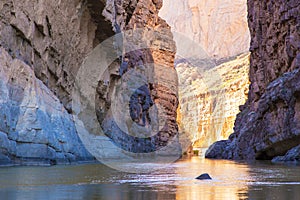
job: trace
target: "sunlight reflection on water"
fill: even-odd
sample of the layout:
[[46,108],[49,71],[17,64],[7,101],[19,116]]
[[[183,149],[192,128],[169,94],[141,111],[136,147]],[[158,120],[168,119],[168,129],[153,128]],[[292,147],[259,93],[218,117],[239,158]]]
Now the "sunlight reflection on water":
[[[0,191],[1,199],[113,199],[182,199],[186,200],[193,199],[261,199],[298,199],[300,192],[300,167],[280,165],[274,165],[268,162],[245,163],[222,160],[209,160],[198,157],[183,159],[160,170],[146,174],[132,174],[116,171],[99,164],[91,164],[72,166],[32,167],[26,167],[0,168]],[[203,173],[209,173],[213,179],[202,181],[197,180],[194,178]],[[145,163],[134,167],[151,167],[152,163]]]

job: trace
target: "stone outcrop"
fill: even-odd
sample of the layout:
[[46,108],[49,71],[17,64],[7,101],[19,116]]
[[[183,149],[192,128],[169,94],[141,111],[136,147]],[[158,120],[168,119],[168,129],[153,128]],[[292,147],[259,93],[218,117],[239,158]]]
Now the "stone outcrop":
[[[226,58],[237,55],[241,53],[246,53],[249,49],[250,37],[247,20],[247,7],[246,0],[238,0],[234,1],[228,0],[189,0],[185,1],[179,0],[164,0],[164,4],[160,12],[160,16],[165,19],[172,28],[173,33],[174,32],[180,33],[191,39],[202,46],[202,47],[212,59],[217,59]],[[178,44],[177,40],[177,46],[181,46],[183,44]],[[186,41],[178,41],[183,43]]]
[[[96,46],[109,37],[124,30],[139,28],[152,28],[158,30],[164,30],[168,39],[152,41],[152,49],[130,52],[122,56],[110,66],[109,83],[108,88],[104,79],[99,81],[97,95],[102,98],[97,102],[97,112],[101,124],[111,138],[117,129],[112,125],[108,111],[112,102],[117,99],[108,91],[113,91],[124,79],[126,72],[140,72],[136,64],[145,65],[152,62],[160,65],[142,72],[146,76],[158,80],[149,83],[147,79],[143,80],[147,83],[145,90],[147,98],[151,97],[152,102],[168,108],[166,127],[150,145],[158,146],[177,134],[176,114],[177,104],[177,92],[176,72],[173,66],[175,47],[169,27],[164,20],[158,17],[158,11],[163,3],[159,0],[155,1],[148,0],[142,1],[110,1],[98,0],[30,1],[5,0],[0,2],[0,54],[1,58],[0,73],[1,78],[0,137],[0,157],[3,163],[23,163],[27,161],[45,162],[49,164],[73,162],[81,160],[93,160],[92,156],[86,151],[78,137],[72,116],[72,92],[76,75],[85,58]],[[149,109],[145,108],[142,117],[132,117],[138,123],[143,123]],[[166,83],[171,83],[173,90],[164,89]],[[162,78],[162,74],[170,75]],[[122,66],[126,66],[123,70]],[[142,106],[146,103],[142,102]]]
[[235,124],[234,132],[227,141],[221,141],[214,144],[210,148],[206,153],[206,157],[211,158],[244,159],[271,159],[277,156],[282,156],[287,153],[286,157],[290,157],[294,150],[288,151],[300,144],[299,119],[299,89],[300,43],[300,14],[299,16],[300,5],[300,1],[268,1],[248,0],[248,18],[251,35],[251,41],[250,80],[251,82],[248,100],[245,105],[241,107],[241,112],[237,117]]
[[113,34],[111,23],[105,21],[101,13],[104,8],[105,2],[92,0],[84,1],[79,0],[75,1],[39,1],[41,2],[5,0],[0,3],[1,15],[0,33],[1,35],[1,46],[7,50],[12,56],[24,61],[34,70],[36,77],[42,81],[47,87],[51,89],[64,105],[67,110],[71,111],[71,95],[72,87],[77,71],[86,55],[98,44],[105,39]]

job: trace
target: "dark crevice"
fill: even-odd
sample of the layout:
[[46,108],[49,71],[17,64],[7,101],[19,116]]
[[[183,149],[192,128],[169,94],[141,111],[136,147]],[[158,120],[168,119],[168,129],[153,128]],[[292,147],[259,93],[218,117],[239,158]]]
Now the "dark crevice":
[[48,16],[46,16],[46,21],[48,30],[48,34],[51,39],[52,36],[52,29]]
[[94,44],[93,43],[94,47],[95,47],[103,41],[108,38],[114,35],[115,34],[112,28],[111,22],[107,21],[103,15],[102,14],[103,9],[105,8],[105,4],[101,1],[97,0],[87,0],[87,6],[90,13],[92,19],[95,24],[96,24],[97,28],[95,35]]

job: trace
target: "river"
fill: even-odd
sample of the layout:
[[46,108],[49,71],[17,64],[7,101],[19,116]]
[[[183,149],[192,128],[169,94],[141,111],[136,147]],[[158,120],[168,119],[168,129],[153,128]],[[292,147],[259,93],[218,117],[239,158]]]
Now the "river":
[[[41,199],[57,200],[64,199],[92,199],[115,200],[122,199],[126,200],[143,199],[149,200],[158,199],[165,200],[170,199],[195,200],[202,199],[206,200],[215,199],[225,200],[242,199],[282,199],[295,200],[300,198],[300,166],[275,165],[269,162],[261,162],[257,161],[250,163],[221,160],[210,160],[199,157],[192,157],[180,160],[167,166],[166,168],[146,174],[133,174],[117,171],[100,164],[85,164],[69,166],[33,167],[4,167],[0,168],[0,199],[7,200],[13,200],[26,199],[30,200]],[[213,179],[204,181],[196,180],[194,178],[203,173],[209,173]],[[151,163],[142,164],[138,167],[151,167]]]

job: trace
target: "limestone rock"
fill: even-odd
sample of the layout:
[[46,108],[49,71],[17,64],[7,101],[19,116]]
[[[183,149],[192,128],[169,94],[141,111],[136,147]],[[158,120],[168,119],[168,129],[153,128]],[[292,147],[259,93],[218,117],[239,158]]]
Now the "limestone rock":
[[[38,163],[44,161],[49,163],[69,163],[74,161],[87,160],[93,160],[93,158],[85,149],[77,135],[74,123],[72,117],[65,109],[58,99],[41,81],[37,79],[32,69],[27,64],[20,60],[12,57],[4,48],[0,47],[0,87],[0,139],[1,141],[0,145],[1,149],[0,154],[6,158],[6,162],[14,163],[21,162],[18,164],[29,162],[34,160]],[[69,155],[72,155],[74,158],[70,160]],[[26,161],[22,160],[24,157]]]
[[[234,1],[228,0],[190,0],[186,1],[178,0],[164,0],[162,8],[160,12],[160,16],[165,19],[172,28],[173,32],[181,33],[202,46],[203,48],[211,58],[218,59],[225,58],[238,55],[238,54],[248,52],[249,49],[250,37],[247,20],[247,7],[246,0],[238,0]],[[182,46],[185,41],[176,41],[178,46]]]
[[[147,0],[143,1],[108,1],[103,13],[107,20],[111,21],[114,32],[131,30],[133,35],[124,36],[120,42],[123,46],[119,62],[114,64],[117,68],[112,68],[107,70],[107,75],[100,80],[100,87],[107,90],[99,90],[97,96],[97,116],[100,123],[106,134],[118,145],[126,151],[137,153],[148,153],[153,152],[167,145],[170,139],[178,137],[178,129],[176,121],[176,112],[178,104],[178,91],[177,75],[174,66],[174,61],[176,50],[175,43],[170,28],[167,23],[158,16],[159,9],[161,8],[162,0],[154,1]],[[143,44],[148,47],[143,49],[137,49],[127,52],[126,50]],[[154,106],[164,108],[164,112],[153,111],[151,115],[150,110],[155,110]],[[168,153],[181,152],[180,145],[178,142],[176,147],[174,146],[175,151]],[[117,102],[117,108],[113,108],[114,102]],[[158,36],[153,33],[153,29],[157,32]],[[119,74],[115,72],[119,70]]]
[[[41,158],[56,162],[60,160],[68,162],[79,160],[93,159],[86,151],[78,137],[71,114],[74,111],[72,107],[72,94],[75,78],[86,56],[99,44],[116,33],[131,29],[143,28],[161,31],[166,38],[147,40],[152,48],[128,53],[109,66],[108,79],[105,77],[98,83],[97,94],[101,97],[96,107],[100,122],[108,136],[118,131],[108,111],[112,102],[120,100],[122,91],[118,95],[114,95],[110,92],[126,82],[126,72],[142,73],[153,102],[163,107],[168,107],[168,113],[166,113],[166,127],[148,146],[163,146],[169,138],[177,135],[176,110],[178,105],[176,72],[173,66],[175,51],[175,44],[172,39],[170,28],[165,21],[158,17],[158,12],[162,5],[162,0],[155,1],[149,0],[142,1],[82,0],[46,1],[6,0],[0,2],[0,74],[1,78],[0,85],[1,96],[0,115],[0,131],[7,136],[1,136],[1,161],[9,159],[13,162],[19,159],[26,159],[30,154],[32,159]],[[128,40],[115,45],[131,45],[129,37]],[[144,116],[135,120],[143,121],[149,109],[144,109]],[[125,105],[129,105],[126,98],[118,103]],[[129,147],[133,144],[124,136],[125,142]],[[143,67],[150,62],[155,64],[148,68]],[[120,65],[119,60],[124,64],[126,59],[127,65]],[[33,149],[25,152],[32,144]],[[148,39],[147,31],[143,39]],[[166,85],[172,87],[167,91]],[[120,118],[125,114],[121,113]]]
[[249,66],[249,54],[245,54],[233,58],[203,73],[198,72],[199,67],[195,66],[193,67],[186,63],[182,63],[177,65],[176,69],[179,75],[179,97],[180,97],[177,120],[179,124],[180,131],[186,133],[190,139],[194,148],[206,148],[217,140],[222,140],[227,139],[229,135],[233,132],[234,119],[239,112],[239,106],[245,103],[247,97],[249,84],[248,72]]
[[[110,23],[106,22],[106,27],[104,21],[104,17],[97,11],[98,17],[94,15],[96,9],[101,9],[99,0],[98,7],[93,5],[97,2],[92,0],[84,1],[79,0],[75,1],[70,0],[57,2],[53,0],[35,2],[22,0],[20,1],[6,0],[1,2],[0,23],[1,46],[14,57],[23,61],[33,69],[37,78],[41,80],[60,100],[68,111],[71,112],[71,95],[74,78],[84,58],[93,48],[97,44],[113,34]],[[101,25],[101,35],[99,28]]]
[[227,139],[232,132],[236,115],[239,111],[238,107],[246,102],[249,83],[248,79],[249,63],[249,55],[246,55],[249,49],[250,41],[250,35],[247,22],[247,7],[246,0],[230,1],[211,1],[191,0],[187,1],[175,0],[176,1],[165,0],[159,15],[170,24],[177,46],[176,69],[178,73],[179,81],[179,107],[177,113],[177,119],[182,140],[186,143],[191,142],[194,148],[206,148],[214,142],[218,140]]

